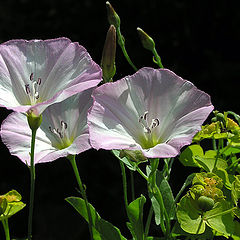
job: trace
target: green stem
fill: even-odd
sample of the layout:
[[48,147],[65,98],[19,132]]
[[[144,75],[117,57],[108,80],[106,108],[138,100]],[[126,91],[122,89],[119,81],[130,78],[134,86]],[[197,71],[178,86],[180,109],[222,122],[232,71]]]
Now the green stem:
[[5,236],[6,240],[10,240],[10,236],[8,223],[8,219],[6,218],[7,219],[3,219],[2,222],[5,234]]
[[32,129],[31,149],[30,169],[31,186],[30,187],[30,201],[29,208],[28,225],[28,240],[31,240],[32,238],[32,225],[33,211],[34,199],[35,181],[35,173],[34,156],[35,143],[36,135],[36,129]]
[[168,235],[166,227],[164,223],[164,209],[165,209],[163,201],[162,195],[158,187],[157,188],[156,179],[156,173],[159,162],[159,159],[151,159],[150,164],[151,162],[151,177],[149,177],[149,184],[150,190],[155,197],[158,202],[158,203],[160,207],[160,224],[162,231],[165,237],[166,236]]
[[132,200],[133,202],[135,199],[135,191],[134,180],[133,171],[130,170],[131,184],[131,192],[132,196],[131,194]]
[[217,149],[216,143],[216,139],[212,138],[213,149],[216,151]]
[[152,52],[157,63],[160,68],[164,68],[162,64],[161,59],[156,50],[155,47],[154,47],[152,51]]
[[122,175],[123,186],[124,200],[125,208],[128,216],[129,216],[128,211],[128,205],[127,190],[127,184],[126,175],[124,163],[120,160],[119,159]]
[[86,207],[89,221],[89,229],[91,240],[93,240],[93,232],[92,228],[93,224],[92,223],[92,219],[90,210],[87,198],[86,192],[83,186],[78,169],[76,162],[75,155],[72,155],[68,156],[68,160],[69,159],[73,169],[78,185],[80,189],[81,194],[85,202]]
[[119,26],[116,30],[116,31],[118,38],[118,43],[121,48],[124,55],[129,64],[130,64],[135,71],[137,71],[138,70],[131,60],[130,57],[129,57],[125,47],[125,43],[122,35],[120,29],[120,28]]
[[218,160],[220,151],[220,145],[222,144],[218,143],[218,147],[216,156],[214,164],[213,170],[215,170],[217,165]]
[[148,235],[151,222],[153,213],[153,209],[152,205],[151,205],[148,215],[145,227],[144,235],[146,239]]
[[136,166],[136,169],[143,178],[147,181],[149,181],[148,177],[146,176],[138,166]]

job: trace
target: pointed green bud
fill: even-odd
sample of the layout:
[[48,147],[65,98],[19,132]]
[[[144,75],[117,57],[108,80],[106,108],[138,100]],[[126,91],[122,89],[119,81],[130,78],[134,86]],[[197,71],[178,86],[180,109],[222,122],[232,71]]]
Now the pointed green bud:
[[148,50],[153,51],[155,48],[155,43],[153,39],[145,32],[140,28],[138,26],[137,30],[141,41],[144,48]]
[[119,28],[120,26],[120,19],[118,15],[115,11],[111,4],[107,1],[106,4],[107,9],[108,19],[110,25],[114,25],[116,27],[114,28]]
[[34,111],[29,111],[27,115],[27,118],[29,126],[31,130],[37,130],[40,126],[42,122],[42,115],[36,115],[32,112]]
[[119,157],[120,155],[121,159],[122,157],[126,157],[131,161],[138,162],[136,163],[144,162],[148,160],[142,153],[141,151],[137,150],[121,150],[120,153]]
[[107,34],[103,50],[101,62],[101,66],[103,74],[104,83],[112,81],[113,76],[115,75],[116,69],[115,63],[116,47],[116,28],[112,25],[111,25],[107,33]]

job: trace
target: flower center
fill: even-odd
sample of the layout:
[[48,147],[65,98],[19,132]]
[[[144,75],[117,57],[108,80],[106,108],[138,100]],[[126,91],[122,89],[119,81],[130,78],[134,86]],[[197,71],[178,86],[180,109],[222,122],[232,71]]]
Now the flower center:
[[147,110],[144,114],[139,117],[139,122],[143,128],[143,133],[140,137],[140,143],[143,148],[146,149],[150,148],[158,144],[159,141],[155,133],[154,134],[154,129],[160,125],[160,121],[158,118],[154,118],[149,121],[148,116],[148,112]]
[[63,121],[60,122],[61,127],[59,128],[52,128],[50,125],[49,128],[50,132],[52,133],[56,140],[55,145],[56,148],[61,149],[67,148],[67,147],[71,145],[73,141],[70,138],[68,134],[67,127],[67,123]]
[[39,98],[39,94],[38,89],[41,84],[42,81],[41,78],[37,78],[37,80],[34,80],[34,75],[32,72],[30,76],[29,80],[30,78],[30,82],[29,84],[25,84],[25,90],[27,94],[29,97],[30,103],[31,105],[35,105],[37,102]]

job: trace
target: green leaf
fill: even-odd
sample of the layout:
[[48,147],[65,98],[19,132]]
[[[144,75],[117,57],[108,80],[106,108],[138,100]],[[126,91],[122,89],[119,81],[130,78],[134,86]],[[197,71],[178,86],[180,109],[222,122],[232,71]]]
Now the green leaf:
[[240,126],[240,116],[237,114],[231,111],[227,111],[226,113],[234,116],[234,117],[237,121]]
[[[185,239],[187,239],[196,240],[194,239],[200,240],[213,239],[213,233],[211,228],[207,226],[206,225],[206,230],[201,234],[191,234],[186,232],[181,228],[179,223],[177,222],[176,222],[173,227],[172,232],[172,236],[175,237],[177,238],[175,239],[179,239],[178,237],[182,236],[186,236],[187,238]],[[183,239],[182,237],[181,239]]]
[[236,221],[234,221],[234,232],[232,236],[231,237],[235,240],[240,240],[240,223]]
[[0,221],[2,220],[10,217],[18,212],[26,206],[27,205],[20,201],[22,197],[21,196],[16,190],[12,190],[7,193],[3,195],[0,196],[0,210],[1,208],[0,215]]
[[214,170],[214,172],[216,175],[222,179],[224,186],[230,190],[231,189],[231,185],[228,174],[226,170],[221,168],[216,168],[218,169]]
[[204,156],[204,154],[203,150],[200,145],[195,144],[187,147],[181,154],[179,158],[180,162],[185,166],[195,167],[199,167],[199,165],[195,159],[195,156]]
[[143,208],[144,204],[146,201],[145,197],[142,194],[141,197],[138,198],[132,202],[128,205],[128,215],[130,222],[130,226],[128,223],[128,226],[134,237],[139,240],[143,240],[144,239],[144,235],[143,218]]
[[121,161],[131,170],[134,171],[136,171],[136,164],[135,162],[131,162],[126,158],[128,157],[120,157],[120,151],[118,150],[112,150],[112,153]]
[[234,147],[230,146],[232,147],[227,146],[221,150],[220,153],[224,154],[226,156],[230,156],[228,155],[240,153],[240,148],[238,147]]
[[178,205],[177,210],[177,218],[180,225],[183,230],[188,233],[193,234],[200,234],[205,232],[205,223],[206,222],[202,221],[202,218],[198,210],[194,207],[190,198],[186,195],[183,197],[182,197]]
[[[121,234],[119,229],[103,219],[100,216],[95,209],[91,204],[87,204],[89,205],[92,222],[94,229],[93,233],[94,235],[94,240],[122,240],[127,240]],[[80,198],[74,197],[69,197],[65,199],[67,200],[66,201],[70,203],[85,220],[89,223],[88,215],[86,205],[84,200]]]
[[[216,159],[217,158],[210,158],[203,156],[205,157],[196,156],[195,159],[196,161],[201,167],[202,168],[206,171],[208,172],[212,172],[212,170],[213,170]],[[218,158],[216,167],[219,168],[225,169],[227,168],[227,164],[225,160],[224,159]]]
[[235,205],[237,205],[238,200],[240,197],[240,175],[236,175],[238,176],[235,176],[235,180],[232,182],[231,189],[232,191],[231,192],[232,198],[234,202]]
[[204,219],[207,225],[213,229],[220,233],[228,236],[234,233],[234,228],[233,215],[233,211],[228,202],[224,200],[220,201],[222,202],[217,202],[215,207],[211,210],[206,212],[204,215]]
[[[162,173],[158,170],[157,169],[156,176],[156,183],[161,193],[163,200],[164,206],[167,212],[170,219],[175,219],[175,214],[176,208],[174,199],[172,191],[170,186],[167,180],[163,177]],[[153,194],[154,193],[149,192],[149,197],[151,200],[155,216],[155,222],[158,226],[160,224],[161,218],[160,220],[161,215],[160,213],[162,210],[160,208],[159,202]],[[150,173],[150,168],[147,168],[147,171],[146,171],[149,176]]]

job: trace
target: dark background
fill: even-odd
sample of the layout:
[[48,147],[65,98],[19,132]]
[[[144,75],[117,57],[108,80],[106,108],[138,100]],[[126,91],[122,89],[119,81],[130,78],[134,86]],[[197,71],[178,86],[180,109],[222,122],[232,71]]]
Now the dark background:
[[[136,27],[141,27],[155,40],[157,49],[162,58],[163,65],[182,77],[193,82],[200,89],[210,94],[215,108],[221,111],[231,110],[240,114],[239,97],[240,63],[240,17],[238,3],[234,1],[140,0],[116,0],[111,2],[121,19],[121,29],[126,41],[126,47],[130,56],[137,67],[149,66],[157,67],[152,61],[151,53],[142,48],[136,31]],[[100,63],[101,55],[106,33],[108,29],[105,1],[99,0],[43,0],[39,1],[27,0],[0,0],[0,42],[18,38],[29,39],[46,39],[64,36],[69,38],[73,41],[77,41],[87,49],[95,62]],[[64,199],[69,196],[78,196],[77,185],[69,162],[65,159],[59,159],[51,163],[36,165],[36,172],[37,177],[36,184],[34,219],[34,239],[41,240],[89,239],[87,226],[84,221]],[[90,150],[77,157],[80,174],[86,186],[89,200],[95,207],[102,217],[120,228],[125,237],[131,238],[125,225],[126,215],[124,210],[120,168],[118,162],[109,152]],[[15,157],[10,155],[6,147],[1,142],[0,169],[0,194],[3,194],[14,188],[22,194],[24,203],[28,203],[29,196],[29,169]],[[18,238],[26,236],[28,208],[27,207],[9,220],[11,235]],[[170,182],[176,194],[188,173],[195,170],[183,168],[177,159],[173,166],[173,170]],[[127,75],[134,73],[132,68],[127,64],[118,46],[116,59],[117,73],[115,79],[119,79]],[[135,173],[136,192],[138,197],[142,192],[146,196],[146,183]],[[1,107],[0,117],[2,121],[10,112]],[[0,227],[0,239],[4,239],[2,228]]]

